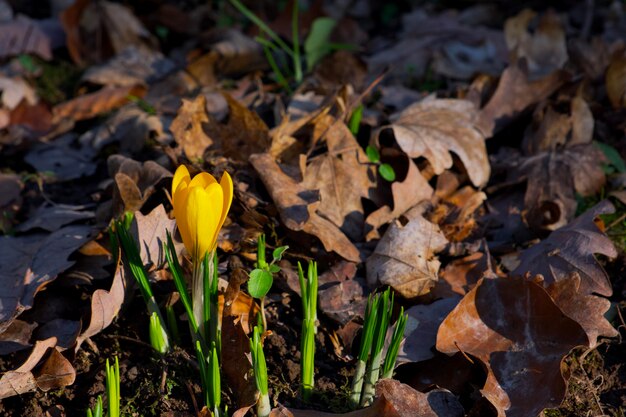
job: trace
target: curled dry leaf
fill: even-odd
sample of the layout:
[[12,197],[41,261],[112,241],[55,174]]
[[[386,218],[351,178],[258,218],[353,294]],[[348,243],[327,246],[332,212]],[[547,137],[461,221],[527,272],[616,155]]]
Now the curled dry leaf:
[[520,256],[521,263],[512,273],[540,275],[544,278],[544,284],[556,303],[567,316],[579,322],[583,327],[589,338],[589,346],[594,347],[598,336],[615,336],[616,332],[603,315],[610,307],[610,301],[598,296],[609,297],[612,293],[611,283],[608,276],[594,255],[598,253],[611,258],[618,256],[613,242],[594,224],[594,218],[601,214],[611,213],[615,210],[611,203],[605,200],[574,220],[570,224],[555,231],[546,239],[523,252]]
[[146,91],[143,87],[135,86],[113,87],[107,86],[95,92],[86,94],[57,105],[53,109],[53,119],[54,123],[58,123],[63,119],[69,119],[74,121],[78,121],[92,118],[100,114],[109,112],[129,102],[129,96],[142,97]]
[[452,152],[457,155],[463,163],[470,179],[475,186],[484,186],[489,178],[490,170],[486,149],[485,138],[476,127],[478,111],[470,101],[456,99],[438,99],[430,97],[408,107],[400,113],[394,123],[387,127],[392,130],[399,147],[411,158],[423,157],[427,159],[431,165],[435,174],[440,174],[453,166]]
[[487,379],[481,392],[497,408],[499,417],[525,417],[537,415],[542,409],[557,406],[565,394],[566,385],[561,372],[561,360],[571,349],[586,342],[585,333],[578,323],[564,315],[541,285],[520,277],[484,278],[466,295],[442,323],[437,336],[437,350],[451,355],[459,351],[475,356],[484,363],[488,371]]
[[[176,221],[169,218],[162,203],[151,211],[148,215],[144,215],[139,211],[134,212],[134,220],[131,226],[131,233],[135,239],[139,243],[141,259],[144,265],[150,265],[157,269],[161,269],[165,262],[164,244],[167,240],[167,231],[171,234],[174,240],[176,229]],[[182,242],[175,242],[178,254],[183,250]]]
[[427,293],[436,281],[440,264],[439,260],[435,257],[435,253],[442,250],[448,242],[438,226],[426,220],[419,212],[413,210],[406,215],[409,219],[407,223],[403,224],[397,221],[390,225],[385,234],[379,242],[374,252],[367,260],[367,283],[372,286],[381,284],[391,286],[405,298],[412,298]]
[[5,289],[0,296],[0,333],[5,330],[17,316],[27,309],[32,307],[35,294],[64,271],[75,263],[67,258],[88,240],[93,228],[88,226],[69,226],[48,235],[33,235],[21,237],[0,237],[0,287]]
[[250,156],[250,162],[259,174],[278,210],[282,221],[287,228],[296,231],[301,231],[318,237],[324,246],[326,251],[335,252],[347,260],[359,263],[360,257],[358,250],[337,226],[316,212],[319,202],[318,194],[310,191],[284,173],[271,155],[264,153]]
[[50,39],[42,30],[37,22],[25,16],[20,15],[13,21],[0,24],[0,59],[4,59],[23,54],[34,54],[46,60],[52,60],[52,48]]
[[56,337],[52,337],[45,340],[37,341],[31,353],[24,363],[18,368],[12,371],[5,372],[0,379],[0,399],[23,394],[34,390],[38,388],[44,391],[63,387],[73,383],[76,376],[76,372],[69,361],[63,356],[55,346],[57,342]]
[[77,338],[75,348],[76,353],[83,342],[87,339],[97,334],[110,325],[118,313],[124,301],[127,284],[126,277],[126,271],[121,262],[118,261],[113,281],[109,290],[99,289],[92,294],[91,305],[91,314],[89,324],[80,334]]
[[529,107],[548,97],[566,82],[568,78],[564,72],[556,71],[545,77],[535,80],[530,80],[528,76],[528,70],[522,63],[507,67],[503,72],[495,92],[483,109],[481,109],[477,126],[486,138],[491,137],[514,120]]
[[546,75],[562,67],[568,61],[568,57],[565,32],[558,16],[553,10],[549,10],[539,18],[537,26],[533,33],[529,33],[529,26],[538,14],[530,9],[524,9],[517,15],[508,19],[504,25],[504,29],[507,46],[514,56],[515,61],[526,58],[530,72],[534,76]]
[[611,62],[607,69],[605,81],[606,91],[613,107],[617,109],[626,107],[626,54],[616,54],[611,61]]
[[39,325],[36,323],[30,323],[17,319],[16,318],[0,335],[0,355],[5,355],[25,349],[31,346],[30,342],[33,331]]

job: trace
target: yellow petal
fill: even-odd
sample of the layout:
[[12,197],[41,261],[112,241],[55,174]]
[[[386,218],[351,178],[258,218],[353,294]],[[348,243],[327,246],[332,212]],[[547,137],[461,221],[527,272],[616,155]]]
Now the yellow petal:
[[218,184],[216,183],[211,185],[206,189],[211,205],[207,217],[209,215],[214,226],[211,234],[207,237],[210,242],[209,250],[215,250],[217,239],[221,225],[220,223],[223,210],[223,203],[224,199],[223,194],[223,188]]
[[187,202],[190,189],[183,185],[184,186],[179,186],[173,199],[174,215],[182,240],[189,254],[192,256],[195,244],[192,240],[188,225],[186,213],[187,207]]
[[189,188],[189,195],[187,198],[186,211],[185,215],[193,246],[192,254],[197,260],[202,259],[207,252],[213,250],[214,243],[213,241],[219,220],[220,212],[216,212],[214,203],[215,199],[219,197],[220,201],[219,205],[221,210],[221,187],[216,184],[205,189],[198,186]]
[[216,179],[211,175],[205,172],[200,172],[202,173],[197,174],[191,181],[189,185],[190,187],[197,186],[201,186],[201,187],[206,189],[209,185],[216,183],[217,183]]
[[219,223],[218,230],[222,227],[231,205],[233,196],[233,184],[231,176],[225,171],[221,179],[220,183],[223,193],[223,206]]
[[191,179],[188,169],[184,165],[180,165],[177,169],[174,175],[172,183],[172,197],[174,197],[175,192],[181,182],[189,183]]

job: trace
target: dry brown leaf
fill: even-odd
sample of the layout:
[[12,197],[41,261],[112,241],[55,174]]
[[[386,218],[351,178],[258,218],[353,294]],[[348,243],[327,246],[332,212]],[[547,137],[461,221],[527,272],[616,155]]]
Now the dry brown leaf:
[[451,242],[460,242],[469,237],[476,227],[476,222],[475,215],[477,211],[483,204],[487,197],[485,193],[476,190],[470,186],[466,186],[456,191],[451,195],[445,197],[434,207],[427,217],[430,221],[439,225],[446,238]]
[[259,174],[278,210],[282,221],[287,228],[296,231],[301,231],[318,237],[328,252],[335,252],[347,260],[359,263],[360,258],[359,251],[341,231],[338,227],[328,220],[316,213],[319,202],[318,194],[308,190],[283,172],[270,153],[251,155],[250,162]]
[[[176,229],[176,221],[169,218],[164,207],[161,203],[147,215],[143,215],[139,210],[134,213],[134,220],[131,226],[131,233],[135,240],[139,243],[141,259],[144,265],[151,265],[152,268],[161,269],[165,262],[164,244],[167,240],[167,233],[168,231],[174,240]],[[174,241],[179,256],[183,248],[182,243]]]
[[442,250],[448,242],[437,225],[429,222],[418,211],[406,215],[409,219],[407,223],[403,224],[397,221],[390,225],[385,234],[379,242],[374,252],[367,260],[367,281],[370,286],[379,285],[389,285],[406,298],[412,298],[427,293],[436,281],[440,264],[439,260],[435,257],[435,253]]
[[31,353],[27,359],[20,367],[15,370],[6,372],[0,379],[0,399],[16,395],[20,395],[34,390],[38,388],[44,391],[63,387],[73,383],[76,376],[76,372],[69,361],[61,354],[55,346],[57,341],[55,337],[50,338],[42,341],[37,341]]
[[177,143],[182,147],[185,154],[188,159],[193,160],[203,157],[205,149],[213,145],[214,140],[204,132],[203,125],[209,123],[209,116],[206,111],[206,100],[205,96],[201,94],[192,101],[184,99],[175,119],[171,123],[170,129]]
[[433,296],[449,297],[455,295],[464,295],[473,288],[478,281],[488,272],[500,274],[500,271],[491,271],[496,263],[494,259],[490,259],[484,252],[477,252],[459,259],[456,259],[447,264],[444,269],[440,271],[439,279],[433,290]]
[[35,294],[64,271],[75,263],[67,258],[88,240],[93,228],[89,226],[69,226],[48,235],[32,235],[21,237],[0,237],[0,288],[4,288],[0,297],[0,333],[6,329],[16,317],[24,311],[32,307]]
[[0,212],[4,213],[4,215],[0,217],[0,231],[10,230],[12,226],[14,217],[19,210],[22,204],[21,193],[23,188],[23,184],[19,176],[14,174],[8,174],[0,173]]
[[25,349],[31,346],[30,342],[33,331],[39,325],[36,323],[28,323],[16,318],[4,332],[0,333],[0,355],[5,355]]
[[[590,346],[595,346],[598,335],[615,336],[615,331],[603,315],[610,307],[609,301],[596,295],[608,297],[612,295],[611,283],[607,274],[596,259],[595,254],[599,253],[610,258],[617,256],[617,252],[613,243],[594,223],[594,218],[601,214],[611,213],[615,210],[611,203],[605,200],[583,214],[567,225],[553,232],[547,239],[524,251],[520,256],[521,263],[512,273],[521,274],[542,275],[549,293],[555,297],[555,301],[565,314],[575,320],[579,320],[588,335]],[[567,285],[559,281],[568,281]],[[573,278],[574,272],[578,277]]]
[[145,88],[136,86],[112,87],[107,86],[95,92],[86,94],[57,105],[53,109],[53,122],[57,123],[66,118],[74,121],[78,121],[92,118],[103,113],[109,112],[129,102],[129,96],[142,97],[145,92]]
[[76,340],[75,351],[76,353],[83,342],[87,339],[97,334],[110,325],[118,313],[124,301],[127,284],[126,277],[126,272],[122,264],[118,261],[113,281],[109,290],[99,289],[92,294],[91,305],[91,315],[89,325],[81,333]]
[[387,127],[393,131],[396,141],[402,150],[411,158],[423,157],[427,159],[431,165],[435,174],[440,174],[452,167],[453,163],[452,153],[456,154],[463,163],[470,179],[475,186],[484,186],[489,178],[490,168],[486,150],[485,138],[476,127],[478,111],[470,101],[456,99],[437,99],[432,96],[410,106],[401,112],[393,123]]
[[539,18],[537,26],[533,33],[529,33],[529,26],[538,14],[530,9],[524,9],[517,15],[508,19],[504,25],[504,29],[507,46],[512,53],[515,61],[526,59],[530,72],[534,76],[543,76],[561,68],[568,61],[568,57],[565,32],[558,15],[553,10],[549,10]]
[[313,143],[317,142],[317,138],[324,138],[328,148],[328,152],[317,156],[309,160],[303,175],[302,186],[310,190],[319,190],[320,196],[320,204],[317,210],[318,214],[332,222],[354,241],[361,241],[363,237],[364,219],[363,198],[370,198],[375,188],[375,167],[369,163],[365,153],[345,124],[329,115],[324,114],[314,121]]
[[156,44],[150,33],[132,13],[130,9],[120,4],[107,1],[78,0],[61,14],[60,19],[67,36],[67,45],[70,55],[74,61],[79,64],[100,62],[122,51],[129,46],[133,45],[138,47],[149,48]]
[[4,59],[23,54],[34,54],[46,60],[52,60],[52,49],[51,42],[49,38],[35,21],[25,16],[19,15],[16,19],[10,22],[0,24],[0,59]]
[[566,385],[561,372],[561,360],[574,347],[586,343],[586,336],[579,324],[564,315],[540,284],[519,277],[482,279],[461,301],[442,323],[437,336],[437,350],[451,355],[459,351],[475,356],[484,363],[488,371],[487,379],[481,393],[497,408],[499,417],[525,417],[537,415],[542,409],[558,406],[565,393]]
[[511,122],[529,107],[548,97],[567,81],[568,77],[563,71],[556,71],[538,80],[529,80],[527,69],[520,64],[509,66],[502,74],[497,89],[483,109],[481,109],[477,126],[487,138],[491,137]]
[[57,340],[57,348],[59,351],[63,351],[73,346],[81,329],[81,321],[69,320],[60,318],[56,318],[47,322],[36,329],[34,333],[37,340],[43,340],[54,336]]
[[68,224],[81,220],[86,220],[94,217],[94,212],[85,210],[88,207],[82,206],[77,206],[61,204],[55,205],[51,205],[46,203],[36,209],[36,211],[30,215],[29,219],[16,227],[16,230],[22,232],[37,228],[53,232]]
[[626,54],[617,54],[612,58],[611,62],[606,71],[605,85],[607,94],[613,107],[617,109],[626,107]]
[[21,78],[17,77],[7,77],[3,75],[0,75],[0,107],[4,107],[9,110],[13,110],[23,101],[32,106],[38,103],[38,96],[33,88]]

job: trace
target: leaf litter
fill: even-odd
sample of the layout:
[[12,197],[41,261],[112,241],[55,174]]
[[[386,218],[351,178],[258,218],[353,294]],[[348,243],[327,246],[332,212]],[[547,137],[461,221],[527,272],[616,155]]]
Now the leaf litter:
[[[238,416],[251,415],[256,400],[247,341],[259,307],[242,287],[257,260],[255,242],[263,232],[271,249],[289,245],[265,305],[269,329],[264,336],[274,416],[405,416],[457,415],[532,416],[554,407],[559,416],[592,413],[619,415],[624,365],[610,365],[622,348],[624,246],[624,116],[626,76],[623,41],[626,11],[622,5],[586,2],[566,8],[517,9],[495,2],[453,10],[444,5],[395,8],[363,1],[351,9],[314,2],[300,17],[299,40],[307,59],[302,83],[292,82],[289,56],[258,43],[235,9],[212,5],[125,2],[79,0],[51,3],[51,13],[7,2],[0,32],[0,233],[0,371],[0,410],[7,415],[80,415],[102,388],[99,368],[108,355],[122,356],[122,391],[144,415],[202,415],[194,391],[200,390],[184,339],[175,352],[156,361],[146,348],[147,319],[115,245],[106,234],[112,219],[133,212],[132,232],[160,303],[169,306],[186,336],[185,316],[162,256],[166,230],[172,233],[184,271],[191,269],[188,256],[176,235],[169,192],[172,173],[183,162],[194,172],[232,173],[235,200],[218,240],[223,336],[231,348],[223,352],[224,399]],[[372,406],[349,411],[345,382],[353,372],[367,297],[388,285],[409,316],[396,379],[379,381]],[[297,394],[300,320],[297,263],[315,259],[320,268],[315,402],[305,403]],[[273,4],[253,9],[286,40],[292,40],[292,2],[282,11]],[[49,73],[59,62],[76,70],[73,75]],[[321,24],[326,31],[316,44],[304,41]],[[378,173],[383,163],[396,178],[389,182]],[[370,161],[366,146],[374,147],[380,157]],[[63,88],[62,99],[50,94],[50,87]],[[599,363],[584,362],[588,355],[598,355]],[[17,403],[31,393],[25,410]],[[42,393],[64,387],[51,398]],[[582,382],[591,389],[575,391]],[[285,70],[286,84],[276,69]]]

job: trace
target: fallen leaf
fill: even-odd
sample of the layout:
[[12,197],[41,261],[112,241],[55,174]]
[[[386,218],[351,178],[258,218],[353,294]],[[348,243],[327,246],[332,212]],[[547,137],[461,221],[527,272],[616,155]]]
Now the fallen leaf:
[[16,318],[0,335],[0,355],[5,355],[29,348],[31,345],[30,341],[34,330],[38,325],[37,323],[30,323],[17,319]]
[[420,362],[431,358],[435,356],[433,347],[436,345],[437,333],[442,322],[460,301],[461,297],[457,295],[438,300],[428,305],[416,305],[409,308],[406,312],[408,315],[405,331],[405,343],[401,345],[397,360],[399,364],[410,362]]
[[75,137],[71,134],[60,137],[49,143],[38,143],[32,146],[30,150],[25,157],[25,161],[34,167],[39,172],[48,172],[53,174],[55,179],[59,181],[67,181],[94,174],[97,167],[92,161],[94,155],[92,150],[88,148],[84,148],[76,149],[73,145]]
[[210,49],[209,55],[217,74],[228,76],[238,75],[267,68],[267,63],[261,45],[253,39],[245,35],[238,30],[229,28],[215,28],[207,34],[205,41]]
[[27,84],[24,80],[18,77],[14,77],[10,78],[2,75],[0,75],[0,90],[1,96],[0,103],[6,108],[10,110],[14,109],[23,101],[31,105],[37,104],[38,100],[37,94],[36,94],[34,89]]
[[118,261],[111,286],[109,290],[99,289],[92,294],[91,303],[91,314],[89,324],[81,333],[77,338],[74,350],[77,353],[81,345],[85,340],[99,333],[111,324],[118,313],[124,301],[127,283],[126,271],[121,262]]
[[558,15],[553,10],[549,10],[540,17],[533,33],[529,33],[529,26],[538,14],[530,9],[524,9],[517,15],[506,20],[504,30],[507,46],[514,56],[514,61],[526,58],[531,75],[535,77],[546,75],[555,70],[561,69],[568,60],[568,56],[565,32]]
[[[488,272],[490,272],[496,263],[494,259],[489,259],[489,256],[482,252],[477,252],[459,259],[455,259],[448,263],[440,272],[438,281],[433,289],[433,293],[437,296],[448,297],[455,295],[464,295],[473,288],[478,281]],[[499,271],[494,272],[499,274]]]
[[35,334],[36,339],[40,340],[44,340],[54,336],[57,341],[57,349],[64,350],[73,346],[81,329],[81,325],[80,321],[57,318],[47,322],[36,329]]
[[341,231],[338,227],[328,220],[317,214],[316,210],[319,205],[319,198],[317,194],[308,190],[284,173],[271,155],[264,153],[250,156],[250,162],[260,176],[280,214],[280,218],[287,228],[296,231],[301,231],[315,236],[320,239],[326,251],[335,252],[347,260],[356,262],[360,260],[359,251]]
[[36,209],[34,213],[30,215],[29,219],[23,223],[19,224],[16,228],[17,231],[24,232],[37,228],[53,232],[68,224],[83,220],[91,219],[95,216],[93,211],[85,211],[86,207],[82,206],[59,204],[58,205],[44,204]]
[[[55,348],[56,342],[56,338],[53,337],[42,341],[37,341],[31,353],[27,359],[20,367],[13,371],[6,371],[0,379],[0,399],[6,398],[11,396],[25,394],[38,388],[44,391],[59,388],[70,385],[74,382],[76,376],[76,372],[69,361]],[[39,365],[42,359],[43,363]]]
[[52,60],[52,49],[50,40],[35,21],[23,15],[19,15],[11,22],[0,23],[0,59],[4,59],[23,54],[34,54],[46,60]]
[[205,150],[213,144],[215,141],[204,132],[203,125],[209,123],[209,116],[206,111],[206,100],[205,96],[200,94],[193,101],[182,99],[182,105],[179,109],[176,117],[170,125],[170,129],[177,143],[182,147],[184,152],[188,159],[192,160],[202,158]]
[[626,54],[616,54],[612,59],[606,71],[605,85],[607,94],[613,107],[617,109],[626,107]]
[[[408,107],[399,114],[394,122],[387,127],[392,130],[399,147],[411,158],[423,157],[428,160],[435,174],[440,174],[452,167],[453,163],[452,153],[456,154],[463,163],[470,179],[475,186],[484,186],[489,178],[490,168],[486,150],[485,138],[476,127],[478,111],[470,101],[456,99],[437,99],[433,97],[429,97]],[[380,133],[385,132],[384,127]]]
[[379,285],[389,285],[406,298],[412,298],[427,293],[431,288],[436,280],[440,264],[439,260],[435,257],[435,253],[442,250],[448,243],[438,226],[424,219],[421,213],[416,211],[410,215],[407,223],[403,224],[398,221],[391,224],[382,238],[377,245],[375,251],[367,260],[367,281],[370,286]]
[[516,119],[520,114],[533,105],[548,97],[567,81],[569,77],[563,71],[557,71],[537,80],[530,80],[528,76],[528,70],[523,64],[519,63],[508,67],[503,71],[496,90],[487,103],[480,111],[479,119],[476,123],[477,128],[488,138],[492,136]]
[[565,394],[566,386],[561,370],[561,360],[574,347],[586,343],[586,336],[579,324],[564,315],[554,303],[547,292],[538,284],[520,277],[484,278],[467,294],[441,324],[437,337],[436,350],[451,355],[459,351],[478,357],[485,365],[489,374],[481,393],[497,408],[499,417],[536,416],[542,409],[558,406]]
[[[140,248],[140,253],[141,259],[144,265],[150,265],[154,268],[161,269],[166,262],[164,250],[164,244],[167,240],[167,231],[174,237],[176,230],[176,220],[170,219],[165,211],[164,205],[160,204],[147,215],[143,215],[139,210],[134,213],[134,220],[131,226],[131,234],[138,243]],[[182,251],[182,242],[178,242],[179,244],[177,248],[178,256]]]
[[451,242],[460,242],[469,237],[477,226],[475,217],[478,209],[482,207],[483,203],[487,198],[486,194],[476,190],[470,186],[466,186],[443,198],[432,210],[427,216],[428,220],[439,225],[445,237]]
[[21,237],[0,237],[0,286],[6,290],[0,296],[0,333],[6,329],[16,317],[24,311],[32,307],[35,294],[47,284],[56,279],[57,275],[72,266],[74,262],[67,259],[74,251],[78,249],[88,240],[93,229],[89,226],[69,226],[47,235],[32,235]]
[[319,190],[321,203],[317,209],[319,215],[331,221],[354,241],[362,241],[364,226],[364,212],[362,199],[370,198],[375,188],[375,167],[369,163],[365,153],[345,124],[329,115],[322,115],[314,121],[313,143],[317,142],[318,138],[324,138],[328,149],[326,153],[314,157],[308,162],[303,175],[302,186],[310,190]]
[[[521,263],[512,273],[523,274],[541,275],[549,293],[555,297],[555,301],[565,314],[575,320],[579,320],[589,337],[589,346],[595,346],[598,335],[615,336],[615,331],[604,317],[604,313],[610,308],[610,302],[600,296],[608,297],[612,295],[611,283],[607,274],[596,259],[595,254],[599,253],[610,258],[617,257],[617,252],[613,243],[593,222],[598,215],[614,212],[614,207],[608,200],[604,200],[567,225],[551,233],[548,238],[521,253],[520,258]],[[570,282],[568,287],[561,283],[562,279]],[[578,277],[571,277],[574,272]]]
[[142,97],[146,91],[143,87],[135,86],[114,87],[106,86],[95,92],[82,95],[60,104],[56,105],[53,109],[53,122],[57,123],[66,118],[74,121],[78,121],[92,118],[103,113],[109,112],[129,102],[129,96]]

